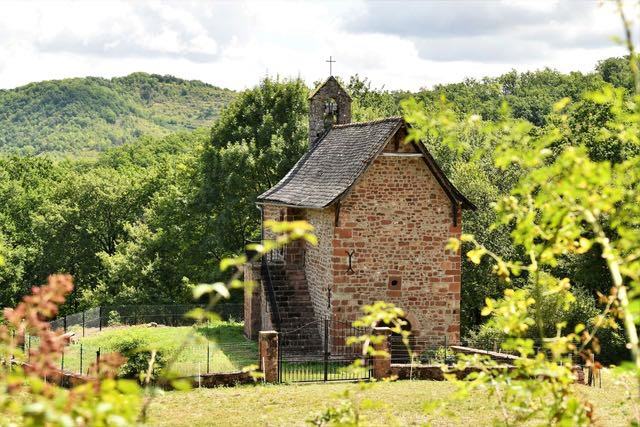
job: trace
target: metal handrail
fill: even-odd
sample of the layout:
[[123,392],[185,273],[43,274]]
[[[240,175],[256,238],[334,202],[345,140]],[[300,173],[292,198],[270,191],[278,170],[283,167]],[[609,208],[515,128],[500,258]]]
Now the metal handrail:
[[[261,260],[261,275],[265,285],[269,306],[273,315],[273,322],[276,330],[280,331],[281,325],[281,319],[273,286],[270,270],[268,264],[269,260],[274,260],[274,250],[262,255]],[[257,252],[246,249],[248,243],[259,243],[261,242],[245,239],[245,254],[248,260],[254,258],[257,254]]]
[[272,314],[272,319],[276,330],[280,332],[281,326],[281,319],[277,304],[275,293],[273,286],[271,275],[266,257],[264,255],[261,260],[261,267],[262,277],[266,285],[267,295]]

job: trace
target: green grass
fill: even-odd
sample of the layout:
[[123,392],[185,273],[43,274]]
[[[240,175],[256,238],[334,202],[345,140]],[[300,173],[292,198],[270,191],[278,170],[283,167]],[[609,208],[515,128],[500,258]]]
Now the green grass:
[[[196,328],[190,327],[149,327],[144,325],[134,326],[120,326],[106,328],[99,332],[91,330],[88,335],[67,348],[64,358],[64,369],[73,372],[86,372],[91,363],[95,361],[98,349],[103,354],[113,351],[119,342],[131,339],[140,339],[148,343],[150,349],[159,350],[167,360],[181,349],[178,359],[172,367],[172,371],[185,375],[194,375],[207,372],[207,366],[210,372],[224,372],[233,371],[258,362],[256,343],[246,339],[242,332],[242,323],[232,322],[216,322]],[[185,342],[185,338],[191,334],[191,338]]]
[[[346,383],[329,383],[325,384],[270,385],[246,386],[232,388],[198,389],[186,392],[168,392],[156,399],[151,405],[149,425],[158,426],[254,426],[258,425],[281,426],[302,426],[310,415],[340,402],[339,394],[348,389],[356,390],[357,385]],[[485,393],[477,393],[462,401],[453,401],[454,385],[447,382],[419,381],[399,381],[391,383],[378,383],[364,392],[363,397],[382,403],[381,407],[363,410],[366,425],[423,425],[428,422],[436,426],[482,426],[493,425],[493,420],[500,415],[496,401]],[[607,374],[603,380],[603,389],[578,386],[578,392],[595,405],[595,414],[597,425],[606,426],[628,425],[633,412],[630,404],[625,399],[626,387],[615,383]],[[436,416],[429,417],[422,412],[425,403],[436,400],[448,401],[448,410]]]

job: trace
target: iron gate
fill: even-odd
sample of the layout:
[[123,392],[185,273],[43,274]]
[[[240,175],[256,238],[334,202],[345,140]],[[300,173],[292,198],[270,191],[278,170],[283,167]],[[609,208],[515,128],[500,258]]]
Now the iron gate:
[[[353,327],[350,323],[326,319],[311,322],[279,334],[279,382],[314,382],[367,380],[371,378],[372,365],[371,358],[362,355],[362,346],[348,344],[347,339],[352,336],[357,336],[369,332],[364,329]],[[357,365],[353,364],[358,361]]]

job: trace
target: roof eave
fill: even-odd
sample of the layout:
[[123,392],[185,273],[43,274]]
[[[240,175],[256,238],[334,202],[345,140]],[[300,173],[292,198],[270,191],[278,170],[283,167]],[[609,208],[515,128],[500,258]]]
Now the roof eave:
[[271,205],[283,207],[287,207],[305,209],[322,209],[330,206],[330,204],[322,206],[318,205],[306,205],[289,203],[275,200],[264,199],[255,201],[256,205]]
[[431,155],[422,141],[417,143],[413,142],[413,146],[423,154],[425,162],[443,189],[451,200],[461,204],[461,208],[476,211],[477,207],[459,191],[442,170],[432,155]]

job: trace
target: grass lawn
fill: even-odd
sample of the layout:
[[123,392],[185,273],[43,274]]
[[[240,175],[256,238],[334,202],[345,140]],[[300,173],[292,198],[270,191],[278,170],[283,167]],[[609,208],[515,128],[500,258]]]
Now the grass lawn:
[[[95,360],[98,349],[103,354],[113,351],[118,343],[132,339],[141,339],[148,344],[149,348],[161,351],[166,359],[182,348],[182,352],[172,370],[184,375],[195,375],[207,372],[207,366],[210,372],[221,372],[238,370],[245,366],[257,363],[257,344],[245,338],[242,331],[242,323],[232,322],[214,322],[196,329],[190,326],[180,327],[171,327],[163,326],[151,327],[146,325],[130,326],[117,326],[105,328],[101,331],[90,331],[87,335],[68,347],[64,357],[64,370],[80,372],[82,359],[82,372],[86,372],[91,363]],[[185,343],[185,339],[191,332],[195,332],[190,340]]]
[[[355,390],[358,385],[346,383],[329,383],[325,384],[246,386],[232,388],[200,389],[184,392],[168,392],[154,401],[151,407],[149,425],[158,426],[251,426],[260,425],[277,426],[304,425],[310,414],[316,413],[329,405],[336,405],[341,401],[340,393],[347,389]],[[379,383],[363,392],[364,397],[382,403],[381,407],[362,411],[368,425],[424,425],[427,421],[436,426],[478,426],[493,425],[493,419],[499,415],[495,401],[482,393],[462,401],[449,401],[450,416],[427,417],[422,411],[424,404],[430,401],[450,398],[455,386],[446,382],[418,381],[400,381],[391,383]],[[625,400],[626,388],[614,382],[610,375],[604,375],[602,389],[583,386],[576,386],[584,397],[595,405],[597,425],[606,426],[617,426],[628,425],[633,410]]]

